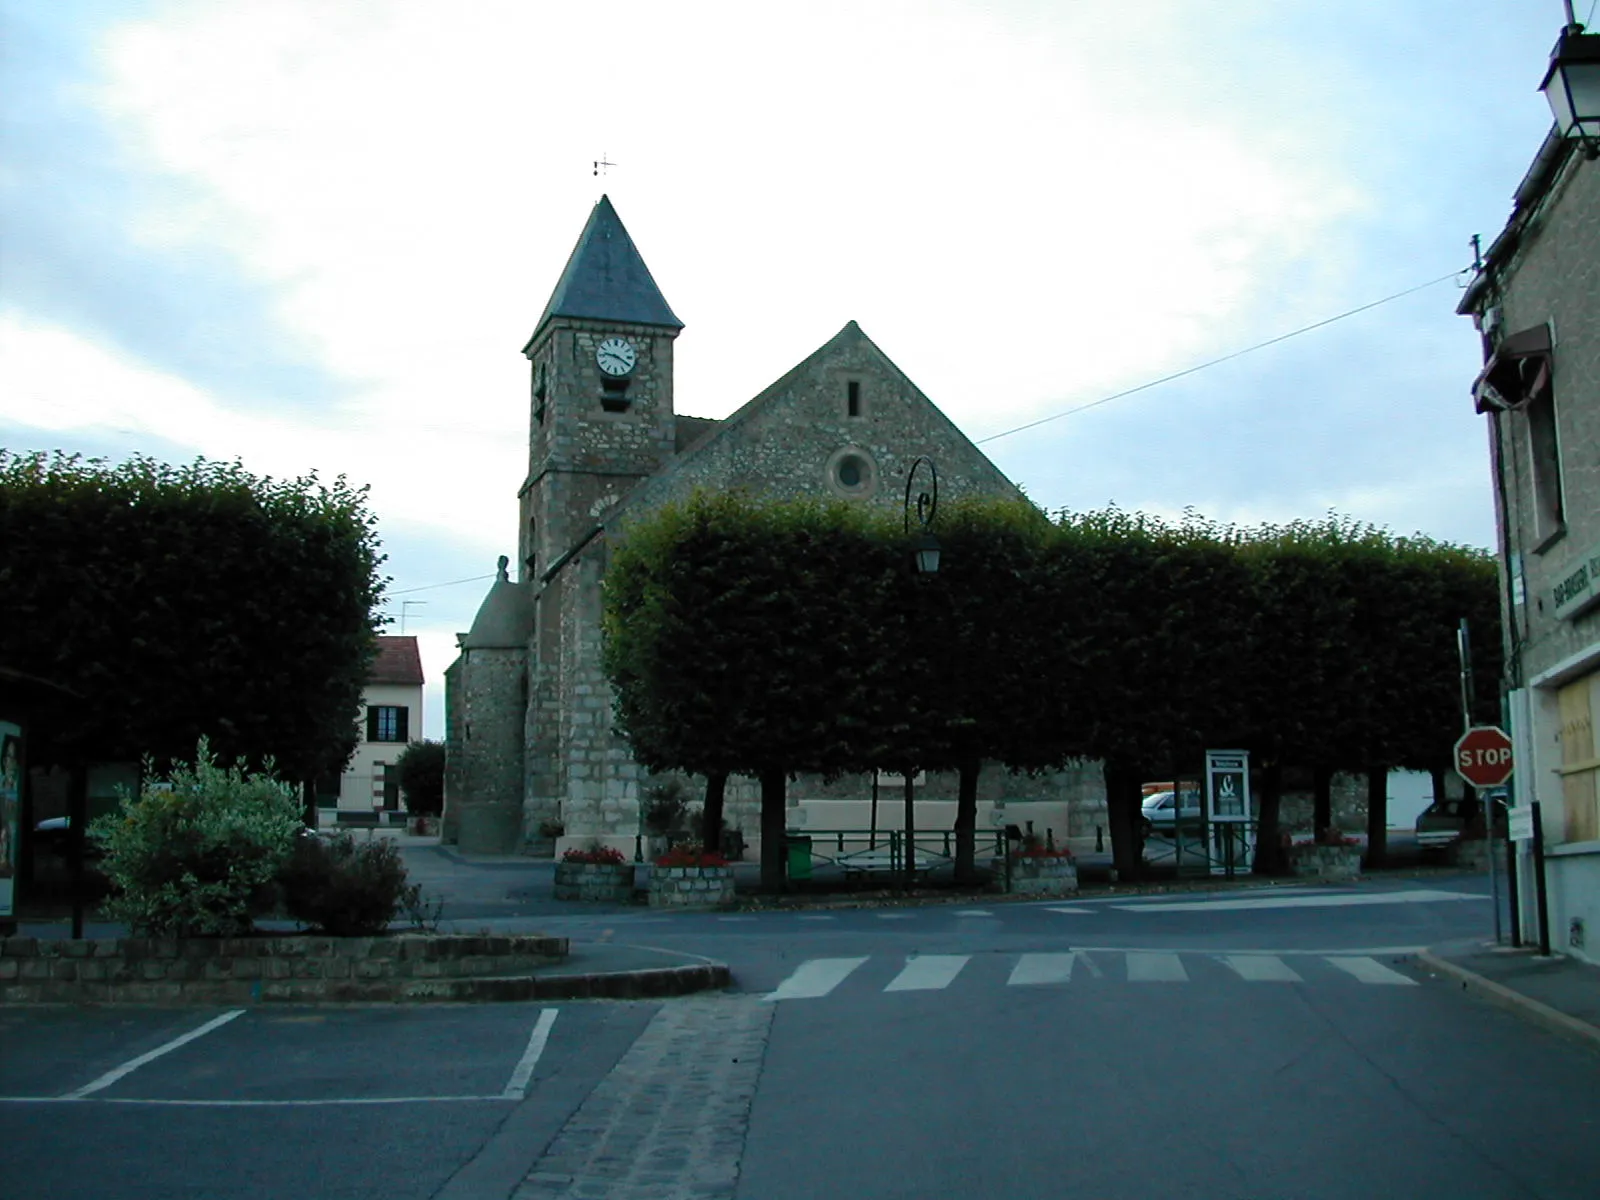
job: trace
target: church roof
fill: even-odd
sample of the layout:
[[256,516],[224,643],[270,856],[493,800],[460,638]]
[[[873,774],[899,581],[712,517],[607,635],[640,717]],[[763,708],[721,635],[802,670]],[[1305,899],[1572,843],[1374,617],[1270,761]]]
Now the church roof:
[[510,649],[525,648],[532,630],[533,614],[526,587],[508,580],[508,559],[502,555],[498,562],[498,575],[481,605],[470,630],[460,641],[460,649]]
[[377,655],[370,670],[368,682],[372,684],[422,685],[424,680],[419,651],[418,640],[415,636],[378,636],[377,641]]
[[609,199],[604,194],[595,205],[534,332],[556,317],[588,318],[623,323],[682,328],[682,324],[669,307]]

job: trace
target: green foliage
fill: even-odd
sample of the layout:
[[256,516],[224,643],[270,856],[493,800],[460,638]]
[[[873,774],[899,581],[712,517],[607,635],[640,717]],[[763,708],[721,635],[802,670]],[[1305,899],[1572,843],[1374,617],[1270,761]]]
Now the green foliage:
[[446,748],[444,743],[435,741],[412,742],[395,761],[400,787],[407,811],[414,815],[436,816],[442,813]]
[[65,455],[14,455],[0,449],[0,612],[0,662],[71,688],[78,695],[38,714],[34,761],[177,760],[204,734],[220,754],[259,763],[271,755],[289,780],[312,779],[342,768],[356,742],[355,718],[375,644],[381,588],[375,519],[365,508],[365,490],[308,477],[287,481],[253,476],[238,465],[203,461],[177,468],[141,456],[117,465]]
[[655,770],[837,773],[890,765],[945,769],[985,759],[1032,771],[1084,757],[1116,763],[1133,774],[1194,767],[1206,746],[1240,745],[1269,760],[1324,767],[1431,766],[1441,761],[1459,728],[1454,635],[1460,617],[1472,624],[1480,706],[1493,709],[1500,667],[1495,563],[1481,551],[1405,537],[1340,517],[1249,529],[1210,522],[1191,512],[1175,523],[1113,509],[1046,519],[1028,504],[971,502],[947,506],[937,531],[945,551],[939,575],[922,579],[908,569],[902,526],[846,504],[760,504],[736,495],[699,496],[634,524],[615,552],[605,582],[605,665],[617,687],[619,724],[641,759]]
[[273,903],[273,880],[301,831],[300,810],[292,788],[271,776],[271,763],[264,774],[219,765],[202,737],[192,765],[177,762],[165,780],[156,780],[150,771],[138,796],[124,795],[119,812],[97,819],[88,831],[105,849],[101,867],[115,889],[104,910],[111,919],[126,921],[136,933],[169,936],[229,935],[245,932]]
[[284,910],[294,919],[334,936],[370,936],[383,933],[402,910],[415,914],[422,908],[419,885],[409,884],[399,848],[387,837],[358,842],[348,834],[300,837],[279,875]]
[[670,777],[645,789],[640,815],[646,831],[656,835],[666,835],[681,829],[687,817],[688,803],[687,790],[682,780],[676,777]]

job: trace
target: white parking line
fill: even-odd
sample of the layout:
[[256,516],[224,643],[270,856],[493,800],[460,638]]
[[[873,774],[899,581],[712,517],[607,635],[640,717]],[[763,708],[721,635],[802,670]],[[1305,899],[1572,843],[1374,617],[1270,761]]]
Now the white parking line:
[[521,1099],[525,1097],[529,1081],[548,1040],[551,1029],[558,1014],[557,1009],[543,1009],[524,1052],[502,1093],[503,1099]]
[[77,1100],[109,1087],[138,1068],[220,1027],[241,1015],[244,1009],[230,1011],[210,1020],[201,1026],[125,1063],[101,1076],[83,1087],[65,1095],[60,1099]]

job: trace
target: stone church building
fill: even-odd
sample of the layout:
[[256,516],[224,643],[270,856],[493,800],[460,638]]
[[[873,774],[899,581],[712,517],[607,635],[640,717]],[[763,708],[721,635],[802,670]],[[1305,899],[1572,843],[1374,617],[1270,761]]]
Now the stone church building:
[[[672,353],[683,324],[671,309],[607,197],[600,197],[523,352],[530,362],[529,467],[517,493],[521,529],[514,568],[505,556],[469,632],[458,635],[459,656],[446,672],[447,744],[445,839],[477,853],[516,853],[555,824],[565,831],[556,848],[601,841],[634,855],[642,790],[650,782],[613,726],[612,695],[600,666],[601,582],[609,548],[624,534],[628,519],[701,489],[739,489],[768,497],[834,497],[900,511],[907,469],[922,454],[937,464],[942,499],[973,493],[1014,498],[1020,492],[853,322],[730,416],[712,420],[678,413]],[[828,784],[803,779],[793,787],[794,825],[865,828],[863,805],[874,781],[857,777]],[[756,837],[757,794],[753,781],[729,780],[726,815],[730,826]],[[918,794],[930,803],[920,828],[951,828],[955,781],[934,778]],[[982,822],[1020,786],[1037,796],[1040,783],[985,770]],[[1060,777],[1056,785],[1058,833],[1066,834],[1063,791],[1099,790],[1099,771],[1092,778]]]

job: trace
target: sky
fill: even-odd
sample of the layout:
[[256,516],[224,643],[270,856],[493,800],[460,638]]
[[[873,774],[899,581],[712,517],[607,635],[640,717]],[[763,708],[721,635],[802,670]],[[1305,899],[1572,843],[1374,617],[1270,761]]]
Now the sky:
[[[606,191],[684,327],[675,347],[677,411],[725,417],[853,320],[1044,509],[1119,508],[1256,525],[1338,513],[1401,533],[1488,547],[1495,539],[1486,429],[1468,394],[1482,354],[1470,321],[1453,313],[1474,261],[1470,238],[1494,239],[1552,116],[1537,88],[1565,16],[1559,0],[971,0],[561,4],[512,0],[0,0],[0,447],[239,462],[258,475],[344,477],[367,486],[387,558],[389,631],[419,635],[428,682],[424,733],[443,736],[442,676],[502,554],[514,555],[528,431],[526,342],[594,202]],[[1370,304],[1372,308],[1258,349],[1250,348]]]

